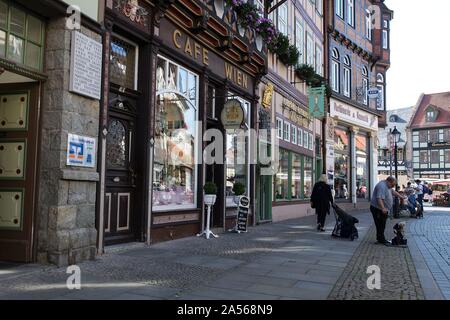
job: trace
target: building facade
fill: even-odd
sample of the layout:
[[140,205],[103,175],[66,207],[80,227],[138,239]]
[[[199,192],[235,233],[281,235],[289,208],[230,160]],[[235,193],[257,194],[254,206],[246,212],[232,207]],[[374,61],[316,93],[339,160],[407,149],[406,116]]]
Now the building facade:
[[[206,181],[215,181],[219,191],[212,217],[214,227],[225,229],[235,224],[237,210],[232,191],[233,184],[238,181],[244,184],[246,195],[251,198],[249,223],[254,223],[255,189],[255,165],[250,163],[251,141],[244,146],[245,163],[236,163],[237,139],[235,131],[225,130],[219,117],[227,101],[237,100],[244,120],[240,127],[243,131],[255,128],[260,79],[266,70],[266,48],[250,29],[240,28],[234,11],[223,1],[162,1],[128,0],[70,1],[51,0],[47,1],[0,1],[0,124],[0,260],[49,262],[59,265],[72,264],[104,252],[105,245],[129,241],[144,241],[150,243],[197,234],[205,226],[203,187]],[[208,165],[201,160],[205,144],[202,138],[207,129],[215,129],[225,136],[222,153],[226,155],[225,163]]]
[[406,157],[407,143],[407,133],[406,129],[412,116],[413,107],[405,108],[387,111],[387,127],[379,130],[378,135],[379,140],[378,155],[378,179],[383,180],[390,176],[394,176],[395,172],[394,147],[394,142],[389,134],[395,127],[401,134],[399,142],[397,144],[397,158],[398,180],[399,187],[407,184],[407,183],[412,177],[408,175],[408,169],[411,165],[411,158]]
[[422,94],[414,108],[413,114],[407,128],[408,141],[413,142],[407,145],[407,158],[412,160],[411,165],[408,169],[408,173],[411,178],[424,180],[431,183],[433,180],[450,179],[450,92],[443,93],[429,94]]
[[266,95],[270,93],[271,99],[261,104],[259,110],[260,124],[261,128],[271,127],[276,129],[275,135],[278,142],[273,150],[278,158],[278,163],[273,176],[267,175],[258,175],[257,184],[260,204],[259,209],[258,221],[278,221],[302,216],[313,213],[309,201],[316,175],[322,172],[323,163],[322,158],[322,129],[321,121],[310,116],[308,109],[308,85],[299,78],[296,68],[301,65],[310,65],[318,75],[324,76],[324,46],[323,1],[286,1],[269,14],[269,18],[273,21],[279,31],[289,37],[291,45],[295,45],[300,54],[297,64],[293,66],[288,66],[275,54],[269,51],[268,62],[268,73],[262,80],[260,95],[263,102]]
[[330,181],[334,186],[336,200],[354,207],[367,207],[371,192],[377,180],[377,130],[386,125],[385,117],[386,73],[390,65],[389,34],[389,26],[394,14],[385,6],[384,1],[354,0],[326,1],[327,20],[328,76],[332,94],[329,103],[329,119],[327,123],[327,138],[326,153],[330,156],[326,166]]

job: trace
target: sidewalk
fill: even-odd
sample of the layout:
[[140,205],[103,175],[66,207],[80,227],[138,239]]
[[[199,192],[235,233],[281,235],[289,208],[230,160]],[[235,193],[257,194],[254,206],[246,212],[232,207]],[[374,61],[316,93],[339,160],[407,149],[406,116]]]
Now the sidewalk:
[[[327,233],[318,233],[315,229],[315,216],[282,222],[251,227],[247,234],[224,233],[217,239],[208,239],[193,237],[156,244],[150,247],[140,244],[135,244],[108,248],[109,252],[95,261],[80,263],[82,290],[68,290],[66,286],[67,274],[66,269],[49,266],[32,265],[12,267],[0,271],[0,299],[326,299],[332,288],[362,240],[351,241],[331,238],[330,234],[334,225],[334,218],[331,214],[327,219]],[[361,240],[372,223],[371,217],[367,213],[355,215],[360,219],[359,229]]]
[[[148,247],[140,243],[108,247],[108,253],[94,261],[88,261],[80,264],[82,290],[68,290],[66,286],[66,269],[40,265],[0,266],[0,299],[221,299],[258,299],[423,299],[423,293],[408,250],[404,248],[391,248],[374,244],[375,239],[372,218],[369,213],[354,214],[360,221],[358,227],[360,238],[354,241],[332,238],[330,235],[335,222],[333,215],[327,217],[327,232],[321,234],[315,230],[315,216],[252,227],[245,234],[224,233],[217,239],[208,239],[193,237],[161,243]],[[366,272],[367,265],[378,264],[382,270],[382,290],[369,291],[365,283],[369,276]],[[386,234],[390,237],[390,225]]]

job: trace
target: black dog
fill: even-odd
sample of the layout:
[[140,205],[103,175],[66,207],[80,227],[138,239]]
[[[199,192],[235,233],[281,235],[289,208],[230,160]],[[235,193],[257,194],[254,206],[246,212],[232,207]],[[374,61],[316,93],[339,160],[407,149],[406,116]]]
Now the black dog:
[[404,236],[404,232],[405,226],[406,226],[404,222],[399,222],[401,223],[398,223],[393,227],[395,236],[391,241],[392,245],[407,245],[407,238],[406,240]]

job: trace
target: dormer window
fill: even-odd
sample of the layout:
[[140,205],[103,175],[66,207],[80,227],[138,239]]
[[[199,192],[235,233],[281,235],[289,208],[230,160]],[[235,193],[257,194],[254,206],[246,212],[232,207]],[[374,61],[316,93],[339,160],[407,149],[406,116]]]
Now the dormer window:
[[434,106],[429,106],[426,110],[426,122],[434,122],[436,119],[438,115],[438,112]]

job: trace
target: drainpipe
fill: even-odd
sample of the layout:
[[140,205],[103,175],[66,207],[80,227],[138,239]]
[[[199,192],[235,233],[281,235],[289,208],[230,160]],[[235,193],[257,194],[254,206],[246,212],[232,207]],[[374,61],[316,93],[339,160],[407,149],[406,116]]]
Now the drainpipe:
[[104,252],[104,221],[105,199],[105,183],[106,161],[106,142],[108,123],[109,86],[109,82],[110,66],[109,62],[111,34],[113,23],[109,21],[105,21],[103,39],[103,50],[102,99],[100,103],[99,149],[97,153],[101,156],[98,160],[99,183],[97,186],[97,202],[98,204],[96,212],[97,230],[97,255],[102,255]]

